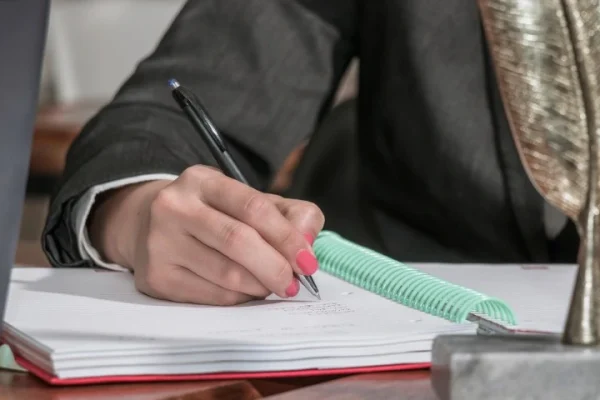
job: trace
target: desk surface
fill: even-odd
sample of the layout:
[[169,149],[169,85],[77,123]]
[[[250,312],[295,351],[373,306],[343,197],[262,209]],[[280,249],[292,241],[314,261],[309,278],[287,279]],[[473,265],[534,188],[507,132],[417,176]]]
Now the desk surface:
[[0,400],[18,399],[23,400],[179,400],[253,400],[259,399],[282,400],[328,400],[332,399],[373,400],[387,399],[410,400],[435,400],[436,398],[430,386],[429,373],[425,371],[370,374],[325,379],[259,380],[140,384],[118,384],[72,387],[51,387],[25,373],[0,372]]

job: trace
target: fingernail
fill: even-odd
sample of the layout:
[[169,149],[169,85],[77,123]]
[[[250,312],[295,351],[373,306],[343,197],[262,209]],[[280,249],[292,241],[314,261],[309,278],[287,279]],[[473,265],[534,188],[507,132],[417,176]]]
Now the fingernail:
[[299,291],[300,287],[299,286],[299,282],[297,279],[293,279],[292,283],[289,285],[285,292],[288,297],[293,297],[297,295]]
[[307,242],[312,246],[314,242],[314,237],[309,233],[305,233],[304,236]]
[[297,254],[296,258],[296,262],[298,266],[304,275],[312,275],[317,271],[318,267],[318,262],[316,258],[312,253],[305,249],[303,249]]

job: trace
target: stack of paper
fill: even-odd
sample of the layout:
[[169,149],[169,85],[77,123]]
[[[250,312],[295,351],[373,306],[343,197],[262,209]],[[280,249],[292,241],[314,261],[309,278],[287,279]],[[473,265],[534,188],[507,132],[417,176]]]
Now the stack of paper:
[[233,307],[214,307],[171,303],[150,298],[136,291],[130,273],[79,269],[14,268],[12,276],[3,338],[17,354],[49,375],[64,378],[215,373],[228,371],[245,372],[287,371],[313,369],[332,369],[418,363],[429,361],[432,340],[439,334],[454,333],[475,333],[476,326],[470,323],[455,324],[406,307],[360,289],[323,273],[314,275],[322,296],[322,301],[314,300],[305,292],[295,299],[285,300],[274,298]]

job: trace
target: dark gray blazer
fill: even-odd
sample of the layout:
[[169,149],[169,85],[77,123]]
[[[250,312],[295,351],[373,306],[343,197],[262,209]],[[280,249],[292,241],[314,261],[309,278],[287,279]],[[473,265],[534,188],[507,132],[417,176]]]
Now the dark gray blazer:
[[[315,159],[319,151],[316,144],[306,157],[318,165],[318,189],[307,183],[308,172],[289,193],[316,200],[326,212],[327,228],[406,261],[436,261],[545,262],[551,257],[543,226],[543,200],[531,185],[518,158],[498,96],[475,1],[459,0],[190,0],[154,52],[142,61],[109,105],[87,124],[68,154],[66,170],[53,199],[42,240],[50,261],[57,266],[85,266],[78,253],[71,211],[78,198],[93,185],[133,175],[163,172],[178,174],[188,166],[215,163],[170,96],[166,81],[174,77],[199,95],[230,142],[241,165],[253,185],[263,190],[289,153],[319,126],[318,135],[326,137],[328,130],[319,124],[340,78],[352,57],[360,57],[360,93],[356,117],[346,114],[345,126],[355,133],[350,145],[328,155],[338,164]],[[347,201],[348,209],[336,214],[336,202]]]

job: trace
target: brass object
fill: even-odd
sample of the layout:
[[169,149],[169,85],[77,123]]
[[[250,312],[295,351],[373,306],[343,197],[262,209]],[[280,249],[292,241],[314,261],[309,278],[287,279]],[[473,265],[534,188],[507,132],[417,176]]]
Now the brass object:
[[600,229],[599,167],[600,157],[598,143],[600,131],[600,0],[477,0],[506,112],[521,159],[533,183],[546,200],[566,214],[576,224],[581,240],[578,260],[579,266],[562,343],[575,345],[600,346],[600,247],[598,230]]

